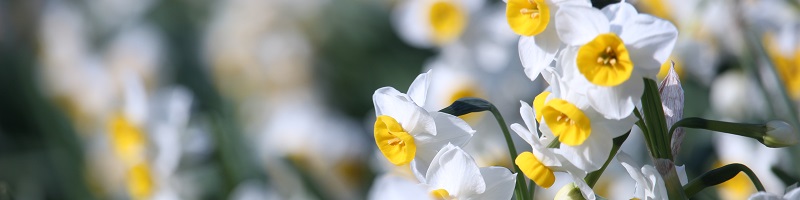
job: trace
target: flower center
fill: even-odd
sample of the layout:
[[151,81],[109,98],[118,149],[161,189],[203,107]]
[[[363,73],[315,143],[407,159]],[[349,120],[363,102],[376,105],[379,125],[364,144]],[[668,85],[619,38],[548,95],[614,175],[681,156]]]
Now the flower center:
[[128,119],[121,114],[117,114],[110,122],[108,126],[111,137],[113,147],[118,157],[124,162],[130,164],[137,163],[144,159],[145,138],[143,132]]
[[132,167],[128,172],[128,179],[127,177],[128,185],[128,189],[130,194],[133,198],[131,199],[144,199],[148,198],[152,194],[154,187],[154,182],[152,178],[152,174],[149,168],[146,164],[141,163]]
[[442,1],[433,3],[433,4],[430,8],[428,15],[429,24],[433,30],[433,40],[438,43],[447,43],[452,41],[458,37],[463,31],[466,25],[467,19],[467,15],[461,7],[450,2]]
[[443,200],[456,200],[457,198],[451,196],[447,190],[443,189],[439,189],[431,191],[431,196],[434,198],[432,199]]
[[535,155],[530,152],[524,152],[516,157],[515,163],[526,176],[535,182],[539,186],[544,188],[548,188],[552,186],[555,180],[555,176],[553,170],[543,164]]
[[618,85],[629,79],[633,71],[633,64],[630,58],[629,54],[622,41],[615,33],[605,33],[597,36],[593,40],[579,48],[576,63],[579,71],[591,82],[597,85],[610,87]]
[[506,17],[510,26],[515,33],[525,36],[533,36],[538,34],[545,30],[549,22],[550,17],[549,12],[549,7],[544,2],[544,0],[508,0],[506,10]]
[[377,146],[384,156],[392,163],[399,166],[410,163],[413,159],[416,152],[416,148],[413,136],[404,131],[402,127],[394,118],[385,115],[377,116],[374,129],[374,134]]
[[590,119],[578,108],[574,105],[562,99],[554,99],[547,102],[542,110],[543,115],[545,122],[550,128],[555,136],[558,137],[560,142],[572,146],[581,145],[591,134],[591,128]]

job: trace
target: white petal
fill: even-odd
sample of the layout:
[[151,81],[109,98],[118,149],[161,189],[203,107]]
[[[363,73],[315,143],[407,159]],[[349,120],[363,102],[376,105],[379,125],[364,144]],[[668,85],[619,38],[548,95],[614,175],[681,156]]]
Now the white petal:
[[648,179],[649,183],[645,189],[646,196],[650,198],[647,199],[665,199],[668,195],[665,184],[661,176],[658,172],[652,165],[646,165],[641,168],[642,173]]
[[748,200],[784,200],[784,199],[777,195],[765,192],[757,192],[749,197]]
[[427,96],[428,89],[431,81],[428,77],[432,70],[429,70],[428,72],[418,75],[416,79],[412,83],[409,88],[407,92],[408,96],[420,107],[425,107],[425,103]]
[[582,170],[589,172],[597,170],[603,165],[609,154],[613,145],[612,138],[605,138],[597,137],[593,134],[586,139],[583,144],[576,146],[572,146],[561,144],[560,148],[553,151],[563,156],[577,167]]
[[624,24],[619,36],[624,42],[634,64],[636,70],[644,70],[640,73],[646,77],[654,79],[660,69],[661,65],[668,59],[673,49],[677,39],[678,33],[676,28],[671,22],[645,14],[639,14]]
[[584,198],[588,200],[595,200],[596,198],[595,194],[590,186],[586,183],[582,177],[575,175],[570,173],[577,188],[579,188]]
[[[538,138],[537,130],[538,128],[536,124],[535,116],[535,112],[531,106],[526,103],[522,101],[520,101],[521,106],[520,107],[520,114],[522,119],[526,126],[526,127],[531,134],[535,136],[530,138]],[[522,138],[527,140],[528,141],[526,138]]]
[[485,192],[486,185],[477,165],[471,156],[456,146],[449,144],[442,148],[434,158],[426,175],[426,184],[430,186],[429,190],[443,189],[447,190],[450,194],[459,197],[466,197]]
[[397,120],[408,133],[416,137],[419,135],[436,135],[436,125],[432,116],[422,108],[418,106],[406,95],[401,93],[395,89],[390,87],[385,87],[377,89],[373,95],[373,101],[377,115],[387,115]]
[[538,77],[540,72],[547,67],[553,62],[561,44],[556,31],[552,24],[555,23],[550,23],[551,25],[541,33],[536,36],[524,37],[526,36],[520,37],[518,45],[519,54],[525,73],[530,80],[534,80]]
[[585,113],[592,121],[592,134],[602,135],[603,137],[614,138],[618,137],[624,134],[630,130],[638,119],[634,115],[630,115],[620,120],[606,119],[600,114],[591,109],[586,109]]
[[512,198],[515,186],[516,176],[507,169],[503,167],[497,167],[494,166],[490,167],[484,167],[479,169],[486,185],[486,189],[484,193],[476,195],[473,199],[490,199],[503,200]]
[[430,199],[430,196],[423,186],[405,178],[388,174],[384,174],[377,178],[373,184],[368,195],[367,199],[374,200],[394,200],[417,199]]
[[795,188],[786,193],[784,196],[785,199],[795,200],[800,199],[800,188]]
[[524,140],[530,145],[533,146],[533,140],[537,140],[537,144],[538,142],[537,138],[539,137],[534,138],[535,136],[528,130],[521,125],[517,123],[515,123],[510,126],[510,127],[513,131],[517,133],[519,137],[520,137]]
[[557,12],[555,19],[557,24],[556,27],[559,38],[565,43],[569,45],[581,45],[590,41],[599,34],[609,32],[609,23],[607,18],[598,10],[592,7],[576,6],[563,6]]
[[646,177],[640,172],[640,168],[638,164],[627,154],[623,152],[619,152],[616,158],[626,170],[631,177],[633,178],[636,183],[635,191],[634,196],[641,199],[644,199],[644,187],[648,186]]
[[632,5],[625,2],[621,2],[606,6],[600,11],[604,13],[610,22],[612,32],[619,33],[620,27],[628,21],[633,19],[638,13]]
[[588,100],[592,107],[608,119],[622,119],[630,116],[637,102],[639,102],[644,91],[644,83],[640,76],[631,76],[629,80],[620,85],[612,87],[606,87],[598,86],[591,88],[587,91]]
[[687,184],[688,183],[688,179],[685,168],[685,165],[677,166],[676,164],[676,170],[679,180],[682,186]]
[[429,27],[425,25],[426,21],[424,11],[424,1],[420,0],[410,0],[406,1],[401,1],[393,11],[392,16],[392,23],[394,28],[397,32],[399,37],[412,46],[420,48],[428,48],[433,46],[433,43],[430,39],[430,35],[431,31]]
[[125,90],[124,91],[125,98],[124,111],[127,118],[133,122],[138,126],[144,125],[148,115],[148,109],[147,93],[142,82],[141,77],[132,73],[126,73],[124,77],[125,78],[124,83]]
[[466,122],[459,118],[445,113],[437,112],[430,112],[431,115],[436,123],[437,135],[433,136],[429,135],[424,135],[415,136],[415,140],[417,147],[416,155],[414,160],[415,164],[412,165],[413,171],[417,171],[418,176],[426,174],[428,169],[427,169],[434,157],[440,150],[440,149],[449,144],[462,147],[471,139],[475,132]]

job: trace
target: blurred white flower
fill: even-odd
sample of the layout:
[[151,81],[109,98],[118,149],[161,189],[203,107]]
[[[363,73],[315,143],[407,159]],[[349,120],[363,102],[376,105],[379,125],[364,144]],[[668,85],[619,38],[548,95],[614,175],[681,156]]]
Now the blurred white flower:
[[388,174],[384,174],[376,178],[368,194],[367,199],[372,200],[394,200],[417,199],[421,200],[432,199],[431,195],[427,193],[425,186],[420,184],[415,180],[411,180],[404,177]]
[[772,193],[764,192],[758,192],[751,195],[748,199],[749,200],[795,200],[800,199],[800,188],[795,188],[785,193],[784,196],[780,196]]
[[742,121],[753,118],[760,119],[766,118],[768,110],[767,100],[762,96],[756,83],[753,79],[749,79],[742,71],[735,70],[725,72],[715,79],[710,88],[710,103],[712,110],[724,117],[730,118],[734,121]]
[[395,30],[401,38],[410,45],[421,48],[440,47],[451,43],[457,40],[463,33],[470,21],[471,13],[482,7],[483,1],[475,0],[404,0],[399,2],[394,9],[392,15],[392,22]]

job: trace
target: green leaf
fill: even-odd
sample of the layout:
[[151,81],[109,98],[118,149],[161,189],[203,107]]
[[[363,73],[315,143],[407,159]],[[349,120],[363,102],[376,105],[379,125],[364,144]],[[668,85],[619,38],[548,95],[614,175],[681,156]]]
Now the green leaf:
[[663,158],[672,160],[671,149],[671,135],[668,134],[667,129],[667,124],[659,94],[658,85],[654,80],[650,79],[644,78],[645,89],[642,98],[642,105],[645,123],[648,130],[646,132],[649,136],[651,146],[649,147],[654,158]]
[[463,98],[459,99],[454,102],[449,106],[440,110],[439,112],[447,113],[455,116],[459,116],[475,112],[489,111],[493,106],[491,103],[483,99],[477,98],[473,98],[467,97],[469,98]]

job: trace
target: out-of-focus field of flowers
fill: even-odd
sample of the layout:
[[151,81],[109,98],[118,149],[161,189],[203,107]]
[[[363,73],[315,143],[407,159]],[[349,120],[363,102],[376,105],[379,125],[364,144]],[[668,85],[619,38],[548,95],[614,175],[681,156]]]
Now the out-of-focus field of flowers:
[[[534,81],[525,76],[518,51],[518,38],[506,20],[506,2],[499,0],[463,0],[462,20],[439,20],[449,24],[432,28],[463,29],[456,35],[426,35],[430,28],[419,24],[427,10],[415,10],[409,4],[417,0],[0,0],[0,199],[366,199],[376,178],[385,173],[412,174],[393,167],[377,149],[372,131],[376,118],[371,95],[379,87],[392,86],[404,92],[420,72],[435,71],[426,106],[440,110],[461,97],[478,97],[492,101],[509,123],[521,123],[519,101],[529,102],[547,86],[541,78]],[[723,121],[762,123],[779,118],[797,127],[800,98],[800,0],[631,0],[638,10],[671,21],[680,32],[671,57],[685,92],[684,117],[704,117]],[[769,193],[782,194],[789,185],[779,177],[800,177],[800,147],[774,149],[765,147],[756,140],[703,130],[688,129],[676,164],[684,165],[690,178],[728,163],[745,163],[758,175]],[[502,166],[514,169],[501,131],[491,114],[477,113],[460,117],[477,131],[465,148],[480,166]],[[635,182],[619,164],[611,164],[593,190],[611,199],[629,198]],[[734,179],[698,193],[696,199],[745,199],[757,191],[742,173]],[[641,134],[632,133],[622,149],[641,163],[650,161]],[[536,194],[550,199],[566,182],[556,182],[552,188]],[[522,139],[514,138],[519,150],[530,148]],[[592,1],[598,9],[615,1]]]

